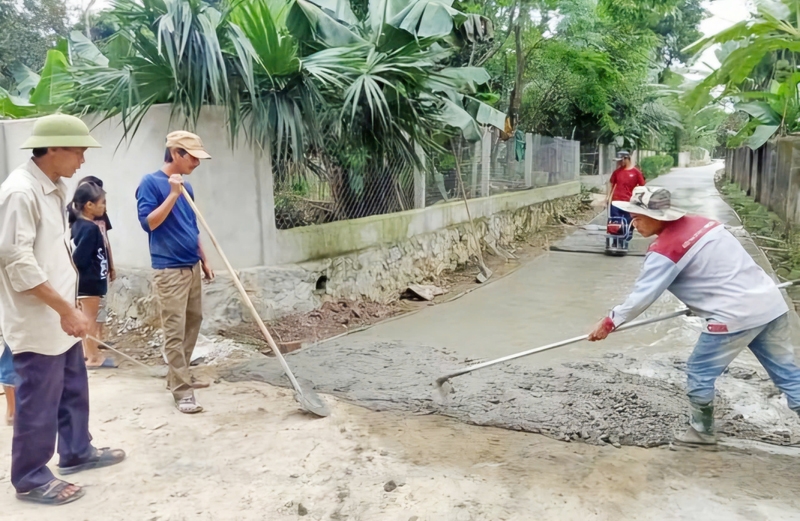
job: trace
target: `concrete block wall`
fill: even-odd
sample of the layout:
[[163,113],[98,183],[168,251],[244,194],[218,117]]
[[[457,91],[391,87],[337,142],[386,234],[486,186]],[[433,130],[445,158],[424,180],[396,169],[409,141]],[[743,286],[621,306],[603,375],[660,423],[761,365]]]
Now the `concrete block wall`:
[[756,151],[746,147],[729,150],[726,155],[726,178],[738,185],[757,201],[765,206],[786,221],[795,223],[800,222],[800,136],[786,136],[769,141]]

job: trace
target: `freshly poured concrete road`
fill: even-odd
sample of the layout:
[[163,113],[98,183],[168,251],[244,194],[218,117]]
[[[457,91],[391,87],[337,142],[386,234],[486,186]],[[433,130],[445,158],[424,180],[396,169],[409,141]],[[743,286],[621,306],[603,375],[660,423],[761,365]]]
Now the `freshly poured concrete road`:
[[[613,443],[650,447],[666,444],[684,423],[683,366],[699,333],[700,319],[684,317],[612,335],[605,343],[581,342],[452,379],[452,392],[438,393],[431,382],[475,359],[492,359],[587,333],[591,327],[628,293],[640,269],[642,257],[613,258],[589,253],[551,252],[522,266],[519,270],[457,300],[376,326],[369,330],[288,354],[287,363],[320,394],[332,394],[372,409],[442,414],[470,423],[541,433],[558,440],[580,440],[595,444]],[[720,381],[719,429],[734,440],[759,440],[773,443],[800,440],[800,430],[795,431],[796,417],[784,406],[778,408],[753,356],[742,355],[736,375]],[[737,226],[736,216],[719,197],[712,182],[716,166],[677,171],[656,181],[674,190],[680,206]],[[229,380],[253,380],[288,386],[280,366],[273,360],[259,357],[230,368],[222,377]],[[678,309],[679,303],[667,294],[647,311],[649,317]],[[580,240],[604,242],[602,236],[585,236]],[[753,241],[743,236],[745,246]]]
[[[643,261],[641,255],[616,258],[588,253],[550,252],[525,265],[515,272],[453,302],[428,308],[417,314],[379,325],[350,337],[357,340],[398,341],[447,349],[458,355],[476,359],[491,359],[588,333],[596,322],[608,313],[610,308],[623,300],[632,287]],[[603,343],[590,344],[583,342],[521,359],[516,362],[533,367],[542,367],[564,362],[602,357],[607,352],[624,350],[626,354],[664,352],[689,352],[697,336],[697,331],[690,326],[693,319],[679,318],[636,330],[613,335]],[[723,164],[715,163],[705,167],[675,170],[651,183],[668,189],[673,193],[674,205],[733,226],[741,225],[736,214],[721,198],[714,185],[713,175]],[[581,230],[565,241],[602,251],[603,235],[591,235]],[[653,316],[677,309],[680,305],[672,296],[664,296],[644,316]],[[643,252],[647,242],[639,236],[636,240]]]

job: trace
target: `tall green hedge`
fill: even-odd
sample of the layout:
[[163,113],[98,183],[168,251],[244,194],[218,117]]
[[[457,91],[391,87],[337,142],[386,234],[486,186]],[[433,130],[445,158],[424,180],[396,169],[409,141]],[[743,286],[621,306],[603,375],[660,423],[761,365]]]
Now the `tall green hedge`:
[[674,158],[668,155],[655,155],[657,156],[646,157],[640,161],[640,167],[646,179],[651,179],[668,172],[674,164]]

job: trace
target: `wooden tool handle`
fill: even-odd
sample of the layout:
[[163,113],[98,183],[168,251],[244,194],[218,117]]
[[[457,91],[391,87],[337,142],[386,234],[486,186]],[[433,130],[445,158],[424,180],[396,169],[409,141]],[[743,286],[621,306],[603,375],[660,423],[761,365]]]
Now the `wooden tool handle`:
[[302,393],[299,385],[287,364],[283,356],[254,306],[250,298],[207,223],[184,186],[180,187],[184,197],[190,205],[201,224],[209,236],[216,250],[222,259],[235,285],[241,296],[243,301],[258,325],[268,344],[277,358],[278,358],[293,386],[297,391]]

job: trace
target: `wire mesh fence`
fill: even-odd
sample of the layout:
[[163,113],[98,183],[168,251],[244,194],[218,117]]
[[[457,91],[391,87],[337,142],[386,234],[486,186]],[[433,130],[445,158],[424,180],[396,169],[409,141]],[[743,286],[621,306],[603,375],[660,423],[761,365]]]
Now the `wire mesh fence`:
[[[462,197],[462,188],[468,198],[477,197],[480,190],[481,152],[481,142],[471,143],[462,139],[453,139],[445,152],[431,158],[430,164],[426,165],[425,176],[426,183],[425,190],[425,207],[430,206],[439,202]],[[459,170],[461,175],[459,184]]]
[[582,144],[580,148],[581,152],[581,175],[592,175],[609,176],[617,167],[615,159],[617,151],[615,145],[611,144],[604,144],[590,143],[588,144]]
[[580,170],[580,142],[543,136],[533,136],[533,148],[531,152],[533,160],[533,171],[540,174],[533,182],[533,186],[549,186],[579,180]]
[[290,161],[276,161],[273,166],[276,222],[278,230],[397,212],[439,204],[461,198],[463,192],[468,199],[553,185],[578,180],[580,173],[580,142],[517,132],[511,136],[503,136],[498,132],[486,132],[482,140],[477,142],[456,139],[446,145],[444,152],[429,158],[423,170],[399,158],[371,157],[364,153],[335,154],[330,151],[309,157],[301,164]]
[[[487,133],[482,141],[470,143],[460,139],[451,145],[450,150],[434,159],[427,170],[426,201],[427,206],[461,197],[456,171],[460,170],[461,178],[467,198],[483,197],[509,192],[554,185],[579,180],[580,156],[580,142],[518,132],[504,140],[498,132]],[[455,159],[459,157],[458,168]]]
[[318,157],[308,159],[302,164],[286,161],[277,161],[273,167],[276,227],[285,229],[403,211],[414,208],[414,168],[398,158],[390,159],[352,161],[344,165],[330,158]]

